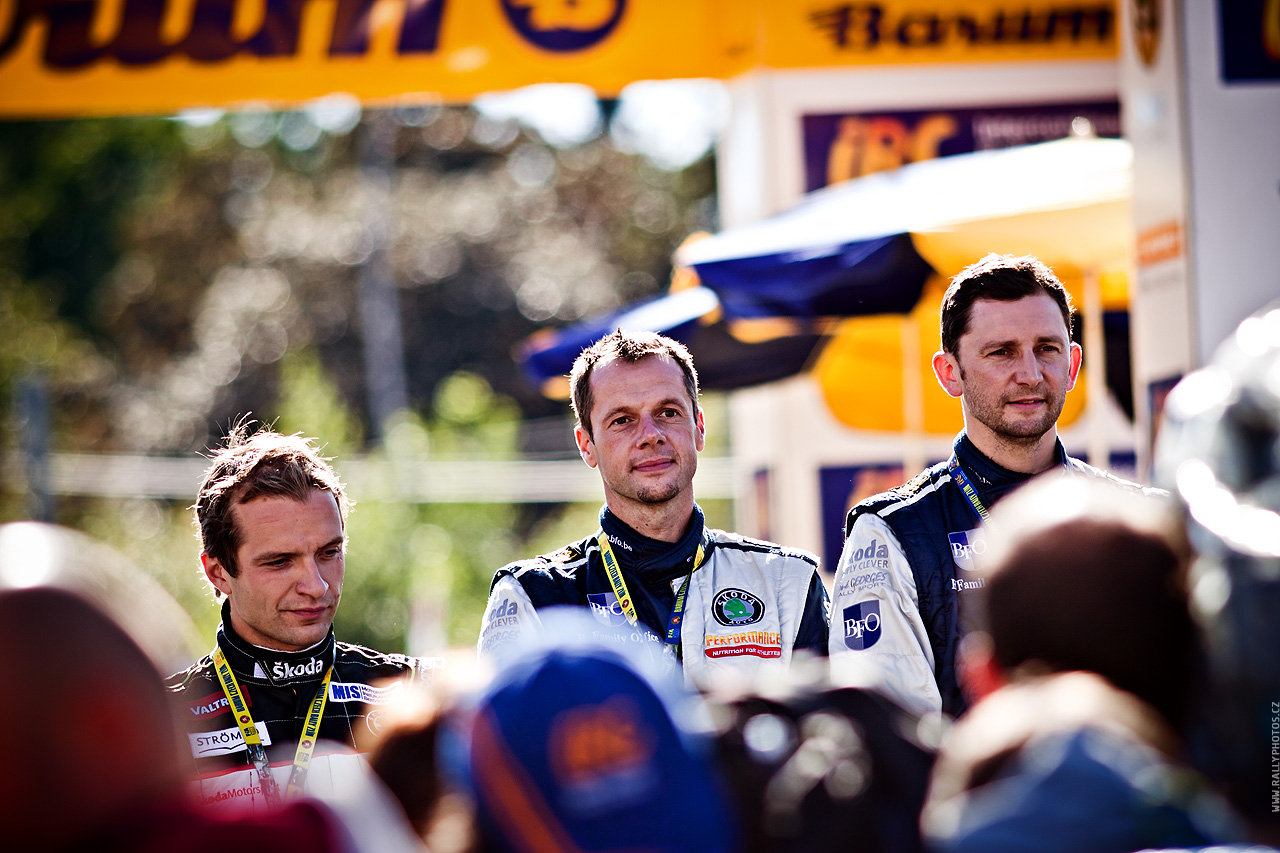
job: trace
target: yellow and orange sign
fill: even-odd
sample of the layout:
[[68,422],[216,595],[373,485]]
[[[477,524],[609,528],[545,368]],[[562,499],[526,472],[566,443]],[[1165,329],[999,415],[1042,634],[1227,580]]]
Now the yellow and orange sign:
[[283,106],[342,91],[376,104],[421,99],[466,100],[480,93],[542,82],[583,83],[608,96],[634,80],[733,76],[757,67],[796,68],[899,63],[1110,57],[1116,55],[1116,2],[1041,0],[882,0],[864,3],[841,0],[297,0],[0,0],[0,116],[43,116],[170,112],[185,108],[263,102]]

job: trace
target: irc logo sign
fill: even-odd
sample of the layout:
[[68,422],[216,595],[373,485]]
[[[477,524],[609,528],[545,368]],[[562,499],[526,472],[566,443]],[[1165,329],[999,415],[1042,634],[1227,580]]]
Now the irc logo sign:
[[957,568],[966,571],[973,571],[978,568],[977,557],[985,553],[987,549],[985,538],[985,532],[983,528],[977,528],[967,531],[948,533],[948,538],[954,562]]
[[502,6],[512,26],[530,43],[542,49],[558,52],[572,52],[592,47],[607,37],[616,27],[624,12],[626,0],[502,0]]
[[880,602],[876,600],[867,600],[843,609],[844,642],[849,649],[857,651],[868,649],[877,643],[881,636]]
[[587,594],[589,607],[593,616],[600,622],[610,627],[620,627],[626,623],[626,617],[615,594],[611,592]]

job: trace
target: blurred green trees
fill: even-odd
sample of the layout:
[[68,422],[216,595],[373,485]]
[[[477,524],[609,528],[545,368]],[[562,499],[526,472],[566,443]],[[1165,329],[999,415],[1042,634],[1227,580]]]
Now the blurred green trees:
[[[14,402],[21,382],[39,382],[47,391],[52,419],[48,443],[54,453],[111,452],[192,458],[214,446],[230,424],[244,416],[319,438],[331,457],[385,461],[389,470],[405,459],[574,455],[564,404],[547,400],[521,378],[510,348],[538,328],[566,323],[661,291],[670,272],[670,252],[690,231],[713,227],[713,167],[709,158],[671,172],[615,147],[607,134],[567,147],[551,147],[532,130],[455,105],[362,112],[348,109],[280,113],[252,111],[178,121],[166,118],[0,123],[0,442],[9,475],[0,491],[0,522],[29,514],[19,455],[23,430]],[[556,548],[594,526],[596,505],[410,504],[356,494],[349,530],[348,576],[338,622],[341,637],[391,650],[473,642],[492,571],[512,559]],[[157,577],[209,631],[218,618],[200,572],[189,506],[198,485],[187,498],[56,496],[55,519],[111,543]],[[377,445],[366,413],[359,294],[361,268],[377,250],[390,264],[402,317],[409,406]],[[384,168],[372,168],[362,153],[374,138],[390,152]],[[713,520],[727,524],[728,507],[710,507]]]

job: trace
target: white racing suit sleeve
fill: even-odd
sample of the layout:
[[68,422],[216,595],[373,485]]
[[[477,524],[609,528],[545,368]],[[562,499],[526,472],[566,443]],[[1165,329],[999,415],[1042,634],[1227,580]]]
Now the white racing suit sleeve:
[[529,597],[519,582],[513,576],[507,575],[499,579],[492,589],[483,618],[477,649],[479,655],[494,655],[519,646],[518,638],[535,633],[541,624]]
[[934,674],[934,654],[920,613],[914,573],[898,540],[885,521],[872,513],[859,514],[843,548],[833,587],[829,645],[832,675],[840,681],[876,689],[914,714],[941,713],[941,698]]

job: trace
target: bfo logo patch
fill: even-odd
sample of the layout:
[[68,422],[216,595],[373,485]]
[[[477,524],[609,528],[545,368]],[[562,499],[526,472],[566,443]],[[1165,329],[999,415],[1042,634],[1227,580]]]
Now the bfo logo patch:
[[759,598],[748,592],[734,588],[728,588],[717,593],[713,600],[712,613],[714,617],[721,625],[733,627],[757,623],[762,619],[765,611],[765,605]]
[[877,643],[881,636],[880,602],[876,600],[868,600],[843,609],[844,642],[849,649],[857,651],[868,649]]
[[616,28],[624,13],[627,0],[503,0],[502,6],[508,20],[521,36],[535,46],[549,51],[568,52],[583,50],[601,42]]
[[968,531],[948,533],[948,539],[954,562],[957,568],[966,571],[973,571],[978,568],[977,559],[987,551],[984,528],[976,528]]
[[615,594],[611,592],[587,594],[589,606],[593,616],[600,622],[610,627],[619,627],[626,624],[626,617]]

